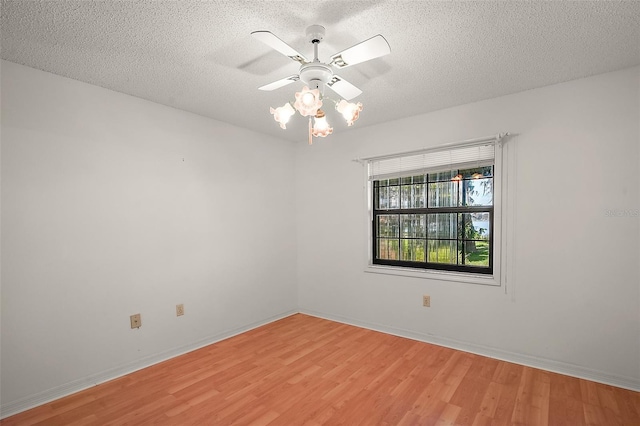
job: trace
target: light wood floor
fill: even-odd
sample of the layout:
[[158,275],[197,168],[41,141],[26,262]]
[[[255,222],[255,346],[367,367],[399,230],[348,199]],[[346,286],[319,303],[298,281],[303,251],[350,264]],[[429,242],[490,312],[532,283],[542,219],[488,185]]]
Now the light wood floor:
[[640,393],[522,366],[308,316],[298,314],[123,377],[5,419],[1,425],[139,425],[156,424],[179,425],[444,425],[640,425]]

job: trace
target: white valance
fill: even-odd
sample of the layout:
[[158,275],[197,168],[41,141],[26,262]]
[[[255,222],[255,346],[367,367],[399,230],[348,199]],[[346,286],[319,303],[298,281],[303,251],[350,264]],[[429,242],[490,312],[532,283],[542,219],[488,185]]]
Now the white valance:
[[367,161],[370,180],[377,180],[457,169],[471,168],[492,165],[494,161],[496,145],[503,135],[498,135],[490,137],[482,138],[420,150],[362,159],[359,161]]

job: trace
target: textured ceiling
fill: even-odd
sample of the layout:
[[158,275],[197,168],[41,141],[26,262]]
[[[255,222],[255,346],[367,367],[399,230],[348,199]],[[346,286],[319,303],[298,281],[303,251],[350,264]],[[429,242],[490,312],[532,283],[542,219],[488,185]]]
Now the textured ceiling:
[[[272,92],[257,91],[257,87],[298,72],[298,64],[249,36],[253,30],[269,30],[310,58],[313,47],[305,41],[305,27],[316,23],[326,27],[326,36],[318,51],[321,60],[376,34],[383,34],[391,46],[390,55],[339,71],[339,75],[364,91],[356,100],[365,104],[356,128],[640,64],[640,2],[559,2],[343,1],[22,1],[1,1],[1,55],[4,59],[294,141],[306,141],[306,120],[297,115],[283,131],[269,113],[269,107],[284,105],[303,84],[299,82]],[[336,131],[348,131],[341,118],[327,114]]]

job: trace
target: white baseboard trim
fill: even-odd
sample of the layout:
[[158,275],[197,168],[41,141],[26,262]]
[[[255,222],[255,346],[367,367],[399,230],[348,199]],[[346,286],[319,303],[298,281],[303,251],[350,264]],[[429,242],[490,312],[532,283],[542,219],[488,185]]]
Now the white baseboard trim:
[[507,351],[439,336],[431,335],[356,319],[348,317],[305,309],[301,309],[299,313],[342,323],[372,330],[454,349],[526,366],[618,387],[634,391],[640,392],[640,380],[615,375],[564,362],[547,359],[524,354]]
[[291,310],[270,317],[260,321],[255,322],[210,336],[189,344],[146,357],[127,364],[70,382],[30,396],[6,403],[0,404],[0,419],[8,417],[49,402],[92,387],[167,360],[229,338],[253,329],[298,313],[298,310]]

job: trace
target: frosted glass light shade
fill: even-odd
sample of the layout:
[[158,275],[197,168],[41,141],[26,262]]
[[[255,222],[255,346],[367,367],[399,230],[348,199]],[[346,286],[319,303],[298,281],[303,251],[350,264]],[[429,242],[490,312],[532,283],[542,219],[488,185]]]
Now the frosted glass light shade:
[[350,103],[345,100],[341,100],[336,106],[336,110],[341,113],[347,122],[348,126],[352,126],[355,121],[359,118],[359,112],[362,111],[363,107],[361,103]]
[[333,132],[333,128],[328,123],[323,111],[319,110],[314,120],[314,124],[312,134],[316,137],[325,137]]
[[290,103],[286,103],[286,104],[280,107],[275,108],[270,108],[270,112],[274,115],[274,120],[277,121],[282,129],[286,129],[286,124],[289,120],[291,116],[295,114],[295,110]]

